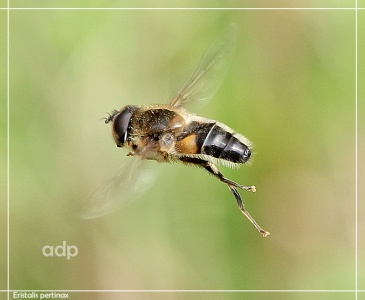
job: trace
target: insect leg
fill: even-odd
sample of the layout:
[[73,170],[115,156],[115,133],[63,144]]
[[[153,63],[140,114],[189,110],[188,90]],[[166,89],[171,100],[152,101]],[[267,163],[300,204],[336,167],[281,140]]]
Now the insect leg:
[[205,169],[211,173],[221,181],[229,186],[232,186],[248,191],[256,192],[256,188],[253,184],[253,186],[244,186],[233,181],[223,176],[223,175],[218,169],[215,165],[210,162],[207,162],[203,165]]
[[235,197],[239,208],[241,212],[245,215],[254,226],[262,235],[264,237],[270,235],[270,232],[263,230],[258,224],[255,220],[245,208],[245,207],[241,198],[241,197],[236,188],[230,185],[228,185],[228,187]]
[[241,197],[239,193],[236,188],[236,187],[249,191],[255,191],[255,187],[254,186],[248,187],[243,186],[232,181],[223,176],[223,175],[213,163],[207,162],[203,167],[219,179],[224,183],[226,183],[228,187],[233,194],[236,199],[238,206],[240,210],[249,220],[254,226],[262,235],[264,237],[265,237],[271,234],[269,232],[262,229],[255,220],[245,208]]

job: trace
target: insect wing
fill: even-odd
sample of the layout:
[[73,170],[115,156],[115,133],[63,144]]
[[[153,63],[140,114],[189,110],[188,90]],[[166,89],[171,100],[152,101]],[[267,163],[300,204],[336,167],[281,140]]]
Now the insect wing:
[[200,63],[197,68],[189,78],[183,87],[175,97],[171,100],[170,105],[174,107],[180,107],[190,102],[198,100],[210,100],[218,90],[224,79],[228,69],[229,64],[233,55],[236,36],[236,25],[232,23],[228,27],[215,41],[205,53],[202,58]]
[[87,219],[97,218],[110,213],[118,209],[127,204],[131,201],[140,197],[151,187],[155,180],[156,176],[156,172],[152,171],[152,168],[149,168],[149,162],[136,157],[134,158],[129,158],[128,161],[123,164],[115,175],[111,178],[103,185],[90,194],[83,206],[82,211],[82,218]]

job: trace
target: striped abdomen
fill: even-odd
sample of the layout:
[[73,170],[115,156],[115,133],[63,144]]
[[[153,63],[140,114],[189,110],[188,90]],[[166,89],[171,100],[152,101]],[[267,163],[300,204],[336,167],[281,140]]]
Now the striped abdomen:
[[194,121],[185,128],[185,129],[182,135],[177,138],[177,149],[180,153],[193,154],[201,154],[235,163],[244,163],[248,161],[251,155],[251,151],[248,144],[244,137],[236,133],[231,129],[217,122],[211,123],[206,123]]

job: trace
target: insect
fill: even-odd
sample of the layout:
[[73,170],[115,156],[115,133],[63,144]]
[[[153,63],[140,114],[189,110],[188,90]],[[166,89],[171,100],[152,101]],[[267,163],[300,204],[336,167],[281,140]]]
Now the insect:
[[88,205],[86,218],[98,217],[114,210],[115,203],[110,203],[109,198],[123,197],[118,191],[125,192],[136,186],[134,180],[144,181],[142,176],[143,172],[137,170],[144,161],[152,160],[159,162],[181,162],[187,165],[202,167],[227,186],[234,196],[240,210],[251,222],[258,231],[265,237],[271,233],[262,229],[245,208],[241,197],[237,189],[256,192],[255,186],[244,186],[225,177],[219,170],[217,165],[221,164],[231,167],[243,164],[249,161],[251,157],[251,143],[247,138],[222,123],[189,113],[184,107],[190,102],[200,100],[210,100],[221,84],[228,67],[233,52],[237,27],[232,23],[223,34],[212,44],[203,57],[198,67],[175,97],[167,104],[145,105],[146,106],[129,105],[120,110],[115,110],[105,118],[105,124],[111,123],[113,136],[117,147],[129,149],[127,156],[136,157],[137,160],[122,168],[116,176],[107,183],[106,187],[100,188],[92,195]]

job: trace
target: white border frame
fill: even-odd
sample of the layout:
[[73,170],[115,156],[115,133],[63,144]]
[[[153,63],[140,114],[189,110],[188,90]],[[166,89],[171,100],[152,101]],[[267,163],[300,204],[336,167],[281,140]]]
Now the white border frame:
[[[10,8],[10,0],[7,0],[7,8],[0,8],[7,11],[7,130],[7,222],[7,290],[0,290],[1,293],[7,292],[7,299],[10,300],[10,293],[17,292],[28,292],[45,293],[49,292],[66,293],[159,293],[355,293],[355,300],[358,300],[358,293],[365,293],[365,290],[358,290],[358,11],[365,8],[358,8],[358,0],[355,0],[355,8],[305,8],[235,8]],[[180,9],[189,10],[351,10],[355,11],[355,106],[356,111],[355,116],[355,147],[355,197],[356,199],[355,212],[355,289],[353,290],[10,290],[10,11],[13,10],[182,10]]]

